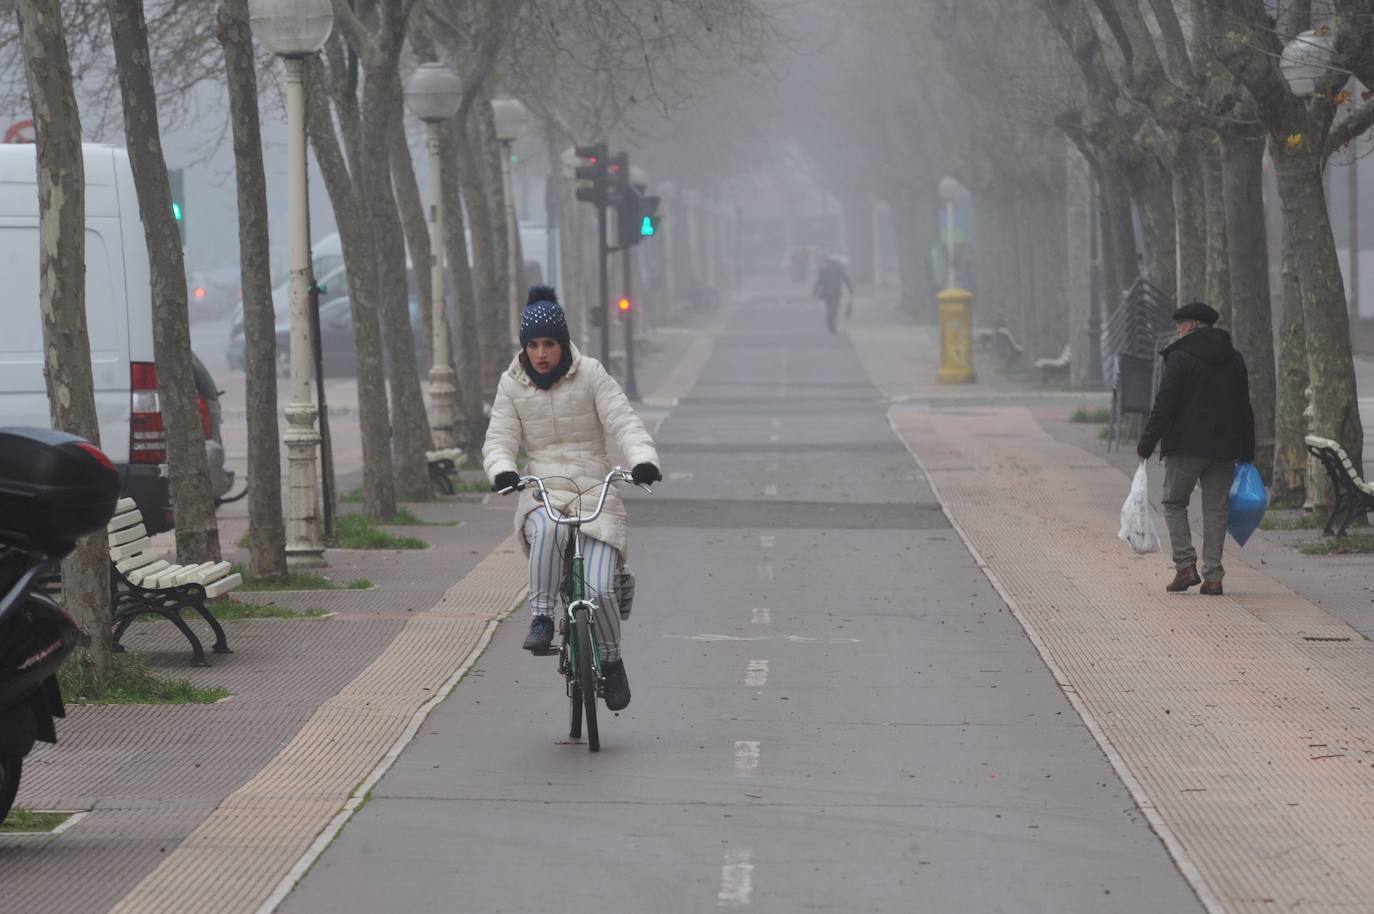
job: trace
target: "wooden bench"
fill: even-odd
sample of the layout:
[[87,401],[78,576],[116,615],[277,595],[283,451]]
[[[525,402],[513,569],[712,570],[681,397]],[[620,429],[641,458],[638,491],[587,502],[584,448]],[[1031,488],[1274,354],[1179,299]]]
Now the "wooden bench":
[[465,460],[465,452],[461,447],[429,451],[426,453],[431,480],[445,496],[456,494],[452,477],[458,473],[458,465]]
[[[1326,535],[1344,536],[1350,523],[1370,511],[1374,511],[1374,487],[1364,481],[1339,442],[1319,436],[1309,435],[1304,438],[1308,452],[1321,462],[1331,480],[1335,494],[1335,504],[1323,530]],[[1339,528],[1335,527],[1339,519]]]
[[1057,358],[1052,359],[1044,358],[1038,359],[1034,362],[1034,366],[1041,371],[1041,383],[1047,383],[1053,375],[1060,374],[1067,376],[1070,370],[1071,362],[1071,345],[1067,342],[1063,351]]
[[183,609],[192,609],[205,620],[215,634],[214,653],[230,653],[224,630],[205,605],[207,600],[224,594],[243,584],[241,575],[234,573],[229,562],[215,562],[187,565],[175,564],[153,551],[139,510],[132,499],[124,498],[117,503],[116,513],[107,526],[111,564],[114,632],[113,638],[115,650],[123,650],[119,639],[138,615],[160,615],[179,627],[192,646],[192,665],[207,666],[201,642],[182,616]]

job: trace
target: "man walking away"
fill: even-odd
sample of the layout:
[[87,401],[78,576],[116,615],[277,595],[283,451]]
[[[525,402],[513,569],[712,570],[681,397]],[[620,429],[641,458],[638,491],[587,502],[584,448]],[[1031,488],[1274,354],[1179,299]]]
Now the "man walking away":
[[[1222,554],[1228,519],[1228,496],[1237,460],[1253,462],[1255,447],[1254,419],[1248,391],[1248,374],[1243,356],[1233,348],[1230,334],[1213,326],[1220,315],[1208,305],[1193,301],[1172,314],[1180,337],[1161,352],[1165,363],[1160,388],[1136,450],[1143,464],[1159,443],[1166,466],[1162,502],[1177,576],[1165,587],[1168,592],[1182,592],[1200,582],[1202,594],[1222,595]],[[1203,568],[1199,578],[1187,508],[1193,491],[1200,481],[1202,492],[1203,540]]]
[[853,288],[844,266],[834,255],[828,255],[818,269],[816,282],[813,291],[815,296],[825,301],[827,326],[830,333],[837,333],[839,305],[843,291],[847,288],[852,303]]

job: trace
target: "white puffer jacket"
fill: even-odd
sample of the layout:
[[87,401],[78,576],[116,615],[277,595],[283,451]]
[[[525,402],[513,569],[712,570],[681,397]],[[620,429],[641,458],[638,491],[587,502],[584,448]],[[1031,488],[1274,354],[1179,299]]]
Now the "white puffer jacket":
[[[566,375],[546,391],[533,385],[517,356],[500,378],[483,449],[484,469],[491,480],[504,471],[517,471],[516,456],[522,444],[528,457],[527,474],[543,477],[557,508],[579,510],[574,501],[579,490],[589,493],[580,506],[581,513],[593,511],[601,482],[610,469],[606,440],[614,440],[632,467],[643,462],[659,465],[658,453],[645,426],[620,387],[597,359],[584,356],[572,345],[572,363]],[[599,520],[583,528],[583,534],[615,547],[625,558],[628,544],[626,516],[623,503],[612,489]],[[514,525],[528,553],[523,536],[524,520],[537,506],[531,487],[521,494]]]

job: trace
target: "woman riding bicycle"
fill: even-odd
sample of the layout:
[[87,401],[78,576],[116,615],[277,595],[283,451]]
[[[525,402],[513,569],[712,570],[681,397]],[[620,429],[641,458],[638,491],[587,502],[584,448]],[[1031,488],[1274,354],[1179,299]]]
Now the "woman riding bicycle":
[[[496,492],[518,484],[516,454],[524,447],[528,474],[542,477],[557,510],[576,514],[580,495],[595,497],[610,466],[606,446],[608,438],[620,448],[632,467],[633,482],[643,485],[661,480],[658,455],[650,435],[620,387],[598,360],[581,354],[571,343],[567,322],[552,287],[532,287],[520,321],[519,337],[522,350],[500,378],[483,449],[484,468]],[[605,703],[610,710],[621,710],[630,703],[630,691],[621,654],[619,616],[615,602],[615,580],[627,550],[627,521],[622,501],[610,491],[602,516],[582,529],[587,589],[597,604],[595,627],[605,681]],[[534,489],[525,489],[518,505],[515,525],[529,557],[531,626],[523,648],[539,654],[549,650],[554,632],[553,615],[557,601],[569,528],[555,525],[534,499]]]

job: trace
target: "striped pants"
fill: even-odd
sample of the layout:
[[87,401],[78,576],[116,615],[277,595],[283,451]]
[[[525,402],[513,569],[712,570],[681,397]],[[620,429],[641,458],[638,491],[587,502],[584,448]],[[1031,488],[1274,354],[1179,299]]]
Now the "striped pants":
[[[571,533],[571,528],[556,525],[542,510],[534,510],[527,516],[524,526],[524,536],[530,547],[529,564],[529,605],[533,615],[555,616],[559,605],[559,594],[564,572],[564,555]],[[596,603],[597,609],[594,627],[602,660],[615,660],[620,658],[620,620],[615,595],[615,583],[621,560],[618,550],[607,544],[584,535],[582,539],[586,592],[587,597]]]

